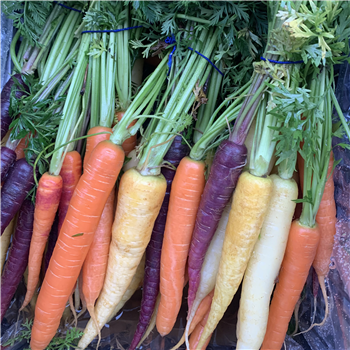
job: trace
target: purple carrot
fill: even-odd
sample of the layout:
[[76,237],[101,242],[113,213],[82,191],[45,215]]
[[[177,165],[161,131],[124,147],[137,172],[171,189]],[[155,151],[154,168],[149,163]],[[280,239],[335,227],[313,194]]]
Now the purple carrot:
[[9,148],[4,146],[5,147],[1,147],[1,183],[4,181],[7,174],[9,170],[14,163],[16,159],[16,155],[15,151]]
[[28,162],[24,159],[17,160],[14,165],[10,170],[7,177],[5,182],[1,189],[1,236],[5,229],[18,211],[30,190],[33,188],[34,184],[33,167],[27,163]]
[[[17,82],[25,88],[23,89],[28,89],[23,80],[20,74],[15,74],[5,85],[1,93],[1,141],[8,131],[11,123],[12,119],[9,113],[10,101],[10,97],[12,88],[15,82],[13,78],[15,78],[19,81]],[[17,99],[19,99],[26,94],[25,91],[20,90],[16,86],[17,90],[14,96]]]
[[34,213],[34,204],[27,198],[23,203],[20,209],[15,231],[7,262],[4,268],[3,274],[1,278],[1,322],[9,306],[13,296],[21,280],[27,266],[29,253],[30,243],[33,229]]
[[190,309],[195,298],[200,280],[200,273],[206,252],[216,230],[224,209],[231,197],[239,177],[246,163],[247,151],[245,145],[239,145],[229,140],[225,140],[220,144],[215,155],[207,183],[203,193],[198,211],[194,230],[190,247],[188,265],[189,281],[188,304]]
[[59,218],[58,213],[56,216],[49,235],[48,239],[47,250],[45,256],[44,265],[44,269],[45,273],[46,273],[53,251],[57,241],[58,235],[58,226]]
[[[160,275],[160,268],[161,250],[162,246],[168,208],[171,186],[175,174],[174,170],[167,168],[163,168],[162,172],[167,182],[167,190],[159,213],[154,225],[150,242],[146,250],[145,276],[144,277],[142,301],[138,325],[131,344],[129,350],[134,350],[141,339],[149,323],[153,313],[159,291]],[[164,159],[176,167],[180,164],[181,159],[188,155],[189,149],[187,145],[182,145],[182,136],[177,136],[174,140]]]

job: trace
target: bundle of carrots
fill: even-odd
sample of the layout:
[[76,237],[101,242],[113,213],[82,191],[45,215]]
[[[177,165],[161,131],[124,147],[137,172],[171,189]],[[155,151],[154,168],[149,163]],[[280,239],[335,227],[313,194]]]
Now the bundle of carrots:
[[[332,152],[332,111],[335,106],[342,123],[337,132],[350,133],[335,96],[333,65],[342,61],[347,53],[350,9],[345,2],[282,1],[245,3],[241,2],[116,2],[112,1],[46,2],[22,1],[3,4],[3,10],[17,29],[11,45],[10,55],[14,65],[13,74],[1,93],[1,197],[1,294],[1,321],[4,317],[27,268],[26,294],[19,313],[35,308],[30,343],[31,350],[46,349],[71,310],[75,321],[87,311],[91,319],[72,345],[84,350],[97,337],[99,346],[103,327],[110,322],[138,288],[142,285],[141,311],[129,349],[137,349],[155,327],[163,338],[172,331],[179,313],[185,286],[189,283],[187,324],[175,350],[185,343],[188,350],[204,349],[242,282],[237,329],[237,349],[280,349],[311,267],[315,268],[326,306],[324,320],[309,327],[324,325],[328,314],[326,283],[335,232],[336,214],[332,175],[335,161]],[[159,57],[159,63],[145,78],[144,61],[152,55]],[[303,205],[301,218],[292,222],[297,201]],[[304,195],[298,199],[297,175]]]

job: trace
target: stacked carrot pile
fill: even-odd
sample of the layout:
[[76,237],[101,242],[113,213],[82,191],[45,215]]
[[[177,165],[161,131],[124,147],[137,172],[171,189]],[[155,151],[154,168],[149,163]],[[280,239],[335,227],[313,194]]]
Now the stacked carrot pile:
[[[204,349],[242,282],[237,333],[237,349],[280,349],[311,267],[316,271],[326,306],[323,324],[327,318],[328,306],[325,282],[331,258],[336,219],[334,198],[332,136],[350,132],[335,97],[333,65],[345,59],[347,53],[350,9],[346,2],[283,1],[246,3],[242,2],[115,2],[111,1],[37,2],[3,2],[3,10],[17,29],[10,51],[15,70],[1,93],[1,269],[1,321],[4,317],[23,275],[27,289],[20,312],[35,308],[30,344],[32,350],[42,350],[49,346],[63,320],[70,318],[68,304],[75,319],[87,311],[91,317],[83,332],[78,332],[79,348],[84,349],[97,337],[99,346],[102,329],[122,308],[141,285],[142,296],[139,320],[129,349],[136,349],[155,327],[162,337],[169,334],[174,326],[182,303],[184,287],[188,284],[188,316],[184,334],[174,349],[185,343],[188,349]],[[147,77],[143,76],[143,64],[152,56],[159,56],[158,64]],[[303,203],[301,217],[292,222],[297,202]],[[338,111],[342,124],[332,125],[332,108]],[[298,200],[298,181],[303,193]]]

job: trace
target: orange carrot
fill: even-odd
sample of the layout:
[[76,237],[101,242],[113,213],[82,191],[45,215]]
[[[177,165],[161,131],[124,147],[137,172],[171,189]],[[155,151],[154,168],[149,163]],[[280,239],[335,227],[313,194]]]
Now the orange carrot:
[[[111,135],[110,133],[103,133],[105,134],[94,135],[96,136],[91,136],[87,138],[85,155],[84,158],[84,169],[86,166],[86,164],[92,152],[97,145],[101,142],[105,140],[109,140],[109,139]],[[88,135],[105,132],[112,132],[112,129],[107,127],[99,126],[97,126],[92,128],[88,131]]]
[[79,275],[83,263],[93,240],[93,236],[97,228],[104,206],[121,170],[124,159],[123,149],[109,141],[103,141],[96,146],[87,162],[85,170],[76,187],[64,222],[39,294],[36,306],[30,346],[32,350],[44,350],[57,331],[63,311]]
[[312,263],[315,257],[320,235],[317,224],[312,228],[301,225],[299,221],[294,221],[291,226],[285,255],[282,264],[275,291],[271,302],[266,333],[261,350],[280,350],[284,341],[290,319],[305,283]]
[[21,159],[25,157],[24,150],[27,146],[26,143],[26,137],[25,137],[21,139],[21,140],[17,146],[15,150],[17,160]]
[[28,305],[32,298],[38,285],[43,255],[48,237],[51,230],[52,225],[54,221],[59,204],[61,195],[63,182],[61,176],[50,175],[49,173],[46,173],[40,178],[37,190],[34,216],[33,233],[30,246],[28,265],[28,280],[26,296],[22,305],[21,310]]
[[158,332],[163,336],[167,334],[172,330],[178,314],[181,305],[186,263],[193,230],[202,192],[205,184],[204,172],[205,168],[205,163],[201,161],[195,161],[188,157],[184,157],[181,161],[177,169],[173,182],[170,198],[161,257],[160,286],[161,299],[156,322]]
[[315,269],[318,276],[326,276],[329,270],[330,258],[333,250],[334,238],[336,231],[336,207],[334,197],[334,188],[333,173],[332,175],[334,161],[333,152],[331,152],[327,175],[327,179],[325,187],[318,211],[316,217],[316,221],[320,230],[320,240],[313,266]]
[[65,218],[66,214],[68,210],[69,204],[74,192],[74,190],[81,176],[82,170],[82,163],[80,154],[76,151],[71,151],[66,154],[60,173],[63,181],[63,185],[60,203],[59,206],[59,214],[58,233],[59,233]]
[[199,306],[189,328],[189,333],[191,333],[194,329],[201,321],[207,314],[209,314],[211,304],[214,293],[214,290],[208,294],[202,301]]
[[115,191],[112,189],[102,213],[98,226],[94,235],[94,238],[84,262],[82,273],[82,289],[86,304],[86,307],[90,315],[94,320],[94,306],[102,288],[105,277],[107,266],[109,247],[111,239],[114,214],[114,205]]
[[328,305],[325,284],[325,277],[328,273],[329,269],[330,259],[332,254],[334,242],[334,236],[336,232],[336,206],[334,198],[334,183],[332,174],[334,161],[333,153],[331,151],[327,174],[327,179],[324,191],[316,217],[316,221],[319,227],[320,233],[320,240],[313,265],[317,274],[320,285],[325,302],[326,307],[325,316],[322,322],[318,326],[323,325],[327,318],[328,314]]
[[[137,135],[135,134],[123,142],[122,147],[124,151],[126,156],[135,148],[137,139]],[[116,116],[119,122],[122,119],[125,113],[126,112],[118,112],[117,111]],[[128,126],[130,127],[136,124],[136,120],[135,120]]]
[[[210,312],[210,308],[205,315],[199,323],[197,324],[192,333],[189,342],[189,349],[192,350],[197,350],[198,344],[202,334]],[[201,350],[205,350],[210,342],[211,336],[209,336],[201,349]]]
[[[214,293],[213,289],[201,302],[199,306],[196,311],[195,315],[193,318],[189,328],[188,334],[191,334],[207,314],[208,317]],[[179,348],[185,341],[185,333],[186,335],[185,331],[184,333],[180,340],[171,350],[175,350]],[[209,336],[208,341],[209,343],[210,338]]]

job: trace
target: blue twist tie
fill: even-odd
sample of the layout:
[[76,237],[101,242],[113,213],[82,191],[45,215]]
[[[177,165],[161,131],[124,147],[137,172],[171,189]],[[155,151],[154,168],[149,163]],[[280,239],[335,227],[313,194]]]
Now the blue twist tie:
[[[208,58],[196,50],[190,47],[187,48],[192,51],[193,51],[203,58],[207,60],[223,77],[224,75],[224,73],[220,71],[212,61]],[[174,53],[176,49],[176,47],[175,45],[172,51],[169,56],[168,65],[169,69],[168,74],[169,75],[171,68],[172,62],[172,58]],[[170,44],[176,43],[175,37],[173,33],[172,35],[168,37],[165,39],[165,43]]]
[[81,13],[82,11],[68,6],[62,3],[56,2],[58,1],[53,1],[53,3],[58,5],[67,9]]
[[142,25],[138,26],[124,28],[111,30],[90,30],[82,31],[81,34],[90,33],[109,33],[114,32],[114,33],[123,31],[135,29],[143,27]]
[[[269,62],[277,64],[300,64],[305,62],[303,60],[297,61],[279,61],[268,59]],[[263,57],[260,57],[261,60],[265,61],[268,60]]]

